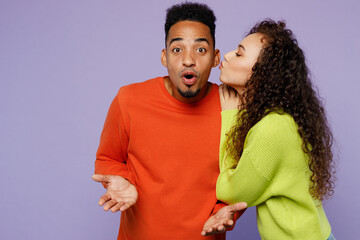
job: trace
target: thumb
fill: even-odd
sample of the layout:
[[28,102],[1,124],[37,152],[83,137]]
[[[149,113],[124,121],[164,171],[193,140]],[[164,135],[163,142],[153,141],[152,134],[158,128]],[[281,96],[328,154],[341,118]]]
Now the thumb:
[[93,180],[97,182],[105,182],[105,183],[109,182],[108,176],[106,175],[96,174],[95,173],[92,177]]
[[228,206],[230,211],[233,212],[235,212],[243,210],[246,208],[247,208],[247,203],[245,202],[241,202],[231,205]]

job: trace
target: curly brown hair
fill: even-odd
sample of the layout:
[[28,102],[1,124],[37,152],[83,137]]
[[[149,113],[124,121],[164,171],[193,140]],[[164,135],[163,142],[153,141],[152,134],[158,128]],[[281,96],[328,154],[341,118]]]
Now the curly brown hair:
[[245,85],[245,90],[241,97],[241,103],[239,107],[245,111],[239,111],[237,118],[237,122],[230,131],[227,138],[227,150],[232,157],[239,160],[242,155],[245,139],[250,129],[270,112],[276,112],[280,114],[286,113],[290,114],[298,125],[298,132],[303,140],[302,149],[309,157],[309,168],[312,172],[311,179],[312,184],[309,187],[309,191],[314,198],[320,200],[327,198],[333,194],[334,182],[334,164],[332,150],[333,137],[326,118],[324,108],[312,86],[310,79],[303,52],[300,48],[291,30],[285,28],[285,22],[278,22],[268,19],[257,24],[252,28],[248,35],[255,33],[259,33],[263,35],[264,44],[257,61],[253,68],[253,72],[250,78]]

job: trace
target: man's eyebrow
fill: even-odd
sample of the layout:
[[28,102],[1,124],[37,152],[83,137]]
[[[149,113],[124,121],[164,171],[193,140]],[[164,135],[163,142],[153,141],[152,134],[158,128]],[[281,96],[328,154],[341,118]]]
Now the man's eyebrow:
[[181,41],[184,39],[182,38],[175,38],[171,39],[171,40],[169,44],[169,46],[170,46],[172,42],[177,41]]
[[243,45],[240,44],[239,43],[238,48],[242,48],[245,52],[246,50]]
[[[198,38],[194,40],[196,41],[194,42],[203,42],[203,41],[209,44],[210,45],[209,41],[205,38]],[[171,40],[169,44],[170,46],[173,42],[177,41],[181,41],[185,39],[182,38],[175,38],[171,39]]]
[[208,43],[208,45],[210,45],[209,41],[205,38],[199,38],[195,39],[195,42],[200,42],[204,41]]

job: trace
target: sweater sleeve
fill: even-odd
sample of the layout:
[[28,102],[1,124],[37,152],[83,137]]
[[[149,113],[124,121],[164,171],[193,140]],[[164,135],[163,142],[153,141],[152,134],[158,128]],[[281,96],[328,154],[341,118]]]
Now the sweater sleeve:
[[233,159],[229,158],[226,162],[225,160],[227,156],[226,147],[226,142],[227,134],[235,123],[236,119],[236,114],[237,114],[239,110],[235,109],[230,109],[232,110],[226,110],[221,112],[221,130],[220,143],[219,160],[220,158],[219,166],[220,172],[226,168],[231,168],[237,165],[237,161]]
[[123,177],[128,180],[135,185],[135,181],[128,169],[127,162],[127,157],[128,137],[126,131],[126,127],[124,123],[122,110],[119,104],[119,98],[120,90],[119,93],[112,102],[109,109],[104,125],[100,140],[99,146],[96,154],[95,169],[95,174],[112,175],[118,175]]
[[[226,152],[224,148],[224,138],[221,139],[220,158],[220,174],[217,183],[217,195],[218,199],[227,203],[232,204],[239,202],[247,202],[249,207],[260,204],[266,200],[271,193],[270,184],[272,179],[275,175],[280,165],[286,144],[289,140],[288,136],[291,132],[289,126],[289,115],[269,114],[254,126],[249,132],[246,138],[245,143],[244,150],[239,161],[232,159]],[[226,135],[223,132],[229,129],[229,118],[233,118],[231,113],[222,113],[222,137]]]

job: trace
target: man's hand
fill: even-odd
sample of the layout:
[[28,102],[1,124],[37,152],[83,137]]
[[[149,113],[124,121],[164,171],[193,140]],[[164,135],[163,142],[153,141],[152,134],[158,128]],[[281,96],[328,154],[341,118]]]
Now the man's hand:
[[225,232],[225,231],[233,226],[234,222],[233,217],[234,213],[239,211],[243,211],[247,208],[247,204],[244,202],[240,202],[233,205],[226,206],[222,208],[212,216],[208,219],[204,225],[203,230],[200,235],[206,236]]
[[110,210],[113,212],[122,211],[126,210],[137,202],[138,195],[137,191],[134,185],[124,178],[120,176],[112,175],[104,175],[96,174],[92,176],[92,180],[102,183],[107,188],[107,192],[101,197],[98,203],[106,211]]

